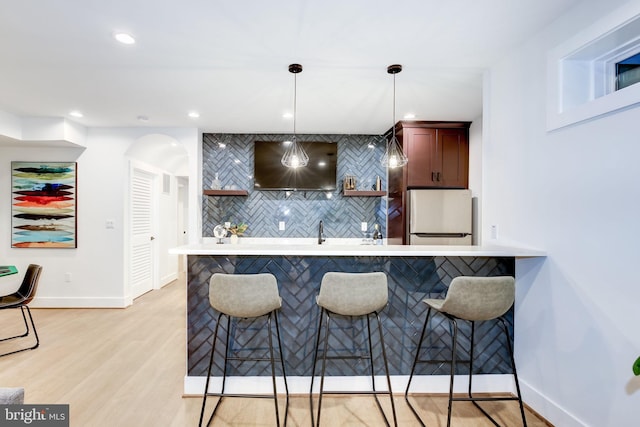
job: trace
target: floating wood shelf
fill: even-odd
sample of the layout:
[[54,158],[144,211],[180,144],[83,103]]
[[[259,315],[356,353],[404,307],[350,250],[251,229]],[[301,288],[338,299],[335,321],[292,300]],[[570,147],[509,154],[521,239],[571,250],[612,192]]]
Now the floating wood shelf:
[[342,194],[346,197],[375,197],[386,196],[386,192],[384,191],[362,190],[344,190]]
[[207,196],[248,196],[248,191],[246,190],[205,190],[204,189],[203,194]]

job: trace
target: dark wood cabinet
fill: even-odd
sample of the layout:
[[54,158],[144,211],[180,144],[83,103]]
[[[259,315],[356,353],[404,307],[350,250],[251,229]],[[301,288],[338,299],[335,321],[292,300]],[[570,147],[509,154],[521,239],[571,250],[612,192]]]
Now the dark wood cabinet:
[[[468,135],[468,124],[464,123],[457,124],[445,123],[449,126],[466,125],[466,128],[449,127],[445,128],[429,127],[424,126],[436,125],[428,122],[400,122],[401,128],[396,130],[398,139],[402,145],[409,160],[406,168],[406,188],[468,188],[468,158],[469,154]],[[445,125],[439,121],[438,125]]]
[[405,128],[398,134],[398,139],[401,143],[405,152],[409,160],[406,166],[406,187],[422,187],[435,184],[437,176],[434,171],[437,166],[434,158],[437,142],[437,130],[425,128]]
[[469,144],[469,130],[470,122],[399,121],[395,126],[396,136],[408,158],[408,164],[401,169],[389,169],[388,231],[387,229],[389,244],[406,244],[406,233],[407,219],[406,202],[407,190],[414,188],[425,188],[442,189],[446,188],[459,189],[468,188]]

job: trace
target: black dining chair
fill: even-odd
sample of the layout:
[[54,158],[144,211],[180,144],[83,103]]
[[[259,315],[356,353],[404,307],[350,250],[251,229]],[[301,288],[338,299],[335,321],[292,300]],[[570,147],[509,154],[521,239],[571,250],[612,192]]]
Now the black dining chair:
[[6,338],[0,339],[0,343],[18,338],[27,337],[30,333],[30,329],[25,310],[31,324],[36,340],[35,345],[28,347],[15,350],[0,354],[0,357],[20,352],[37,348],[39,345],[39,339],[33,319],[28,305],[35,296],[42,268],[40,265],[30,264],[27,269],[21,285],[16,292],[6,295],[0,297],[0,310],[5,309],[13,309],[17,308],[21,309],[21,313],[25,324],[25,332],[21,334]]

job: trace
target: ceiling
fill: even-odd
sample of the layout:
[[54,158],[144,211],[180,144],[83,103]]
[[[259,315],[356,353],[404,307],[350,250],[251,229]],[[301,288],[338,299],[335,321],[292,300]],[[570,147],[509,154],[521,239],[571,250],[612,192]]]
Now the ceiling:
[[[403,71],[396,75],[396,121],[413,112],[417,120],[474,120],[482,114],[482,71],[581,0],[412,0],[268,0],[223,1],[93,0],[0,0],[0,111],[24,117],[63,117],[89,127],[198,127],[207,132],[286,133],[293,131],[292,119],[283,119],[283,113],[293,111],[294,75],[288,72],[288,64],[299,63],[305,68],[297,77],[296,129],[298,133],[334,133],[381,134],[393,123],[393,76],[386,72],[388,64],[403,64]],[[112,39],[115,31],[128,31],[138,42],[125,46]],[[82,111],[84,118],[69,117],[71,110]],[[197,110],[201,116],[195,120],[186,114]]]

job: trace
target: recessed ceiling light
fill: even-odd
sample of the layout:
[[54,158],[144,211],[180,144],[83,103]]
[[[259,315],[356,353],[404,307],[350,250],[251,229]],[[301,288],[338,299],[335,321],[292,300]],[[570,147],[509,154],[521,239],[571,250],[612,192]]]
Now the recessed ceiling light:
[[188,115],[190,118],[194,118],[195,119],[200,117],[200,114],[196,111],[192,111],[188,113]]
[[133,44],[136,42],[133,36],[127,33],[122,32],[114,33],[114,37],[118,42],[129,45]]
[[402,117],[405,119],[415,119],[415,117],[416,117],[414,113],[407,113]]
[[149,121],[149,117],[148,116],[140,115],[138,117],[137,115],[137,120],[143,122],[147,122]]
[[293,118],[293,114],[289,112],[284,112],[286,113],[283,113],[282,117],[286,119],[290,119]]
[[83,116],[83,114],[79,111],[75,110],[68,113],[72,116],[78,118],[82,118]]

